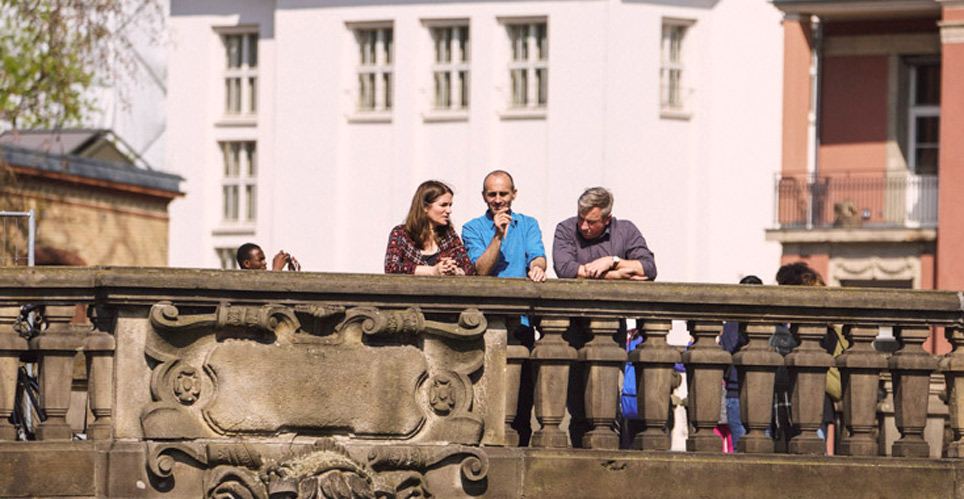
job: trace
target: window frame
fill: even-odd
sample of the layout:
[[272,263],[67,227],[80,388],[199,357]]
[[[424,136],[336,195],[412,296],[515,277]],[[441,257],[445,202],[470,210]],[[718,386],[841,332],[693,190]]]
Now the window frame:
[[[221,201],[220,222],[222,226],[245,227],[256,225],[258,212],[257,199],[258,192],[257,185],[258,171],[260,167],[257,156],[258,148],[256,140],[218,140],[218,146],[222,160],[221,183]],[[231,174],[232,167],[228,164],[234,150],[230,151],[236,144],[238,149],[238,156],[234,167],[237,172],[236,176]],[[230,188],[235,188],[235,193],[230,201],[228,194]],[[229,216],[230,204],[233,204],[233,217]],[[246,152],[246,146],[251,147]]]
[[[395,73],[394,68],[396,57],[394,21],[372,21],[370,22],[350,22],[346,24],[354,43],[354,73],[350,120],[363,122],[376,121],[390,122],[395,103],[394,95],[395,87]],[[363,32],[374,32],[374,39],[372,49],[372,63],[368,64],[365,60],[362,36]],[[373,77],[371,88],[373,100],[371,107],[363,106],[363,75],[369,75]]]
[[[425,93],[428,97],[427,109],[423,114],[423,119],[428,122],[439,121],[467,121],[472,99],[471,71],[472,55],[472,32],[469,19],[439,19],[421,20],[432,48],[427,51],[431,56]],[[450,56],[448,61],[439,61],[437,33],[445,29],[452,33],[447,45]],[[438,104],[438,75],[448,75],[447,95],[449,102],[447,106]],[[461,37],[457,36],[464,31],[466,41],[463,50],[460,45]],[[464,56],[460,60],[456,53]],[[465,85],[456,85],[460,81]]]
[[[909,172],[915,175],[937,175],[939,167],[940,147],[940,113],[941,103],[933,104],[917,104],[917,79],[918,69],[922,66],[936,65],[942,73],[943,70],[940,59],[928,58],[915,58],[908,61],[907,110],[907,167]],[[937,152],[937,164],[933,173],[919,173],[917,162],[917,150],[921,143],[917,139],[917,118],[938,118],[938,141],[932,146]],[[937,96],[940,97],[940,91]]]
[[237,261],[237,247],[216,247],[215,252],[220,262],[220,270],[239,270],[240,268]]
[[[214,30],[218,37],[220,45],[220,53],[224,61],[221,67],[221,79],[222,83],[220,87],[221,97],[220,114],[225,122],[243,122],[252,123],[256,120],[258,107],[260,100],[258,95],[259,81],[258,69],[261,57],[260,34],[258,25],[239,25],[226,27],[215,27]],[[232,67],[230,61],[229,40],[235,37],[240,37],[240,48],[239,63],[238,67]],[[237,111],[232,110],[231,99],[229,88],[230,80],[238,80],[238,107]],[[254,42],[252,50],[252,39]]]
[[[550,25],[548,16],[538,16],[534,17],[507,17],[498,19],[505,31],[507,60],[505,72],[505,110],[500,113],[501,119],[544,119],[547,115],[549,104],[549,80],[551,49]],[[513,30],[525,27],[525,44],[520,46],[525,53],[521,59],[513,58],[517,39],[513,34]],[[514,79],[514,74],[524,74],[524,102],[519,102],[517,90],[518,80]],[[544,45],[540,47],[538,34],[540,25],[542,28]]]
[[[690,85],[691,73],[686,64],[690,52],[689,48],[691,44],[693,27],[697,22],[692,19],[686,19],[663,17],[661,21],[659,52],[659,106],[661,118],[686,120],[692,118],[692,97],[693,91]],[[667,37],[667,30],[680,33],[675,52],[677,56],[675,60],[671,58],[673,41],[672,36]],[[676,102],[670,102],[672,95],[676,96]],[[676,73],[675,83],[671,76]]]

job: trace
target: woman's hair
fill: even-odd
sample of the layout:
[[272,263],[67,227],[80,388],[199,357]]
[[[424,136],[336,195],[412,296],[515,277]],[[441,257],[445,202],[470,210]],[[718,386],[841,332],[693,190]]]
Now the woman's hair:
[[[453,194],[452,189],[444,183],[436,180],[429,180],[422,183],[417,189],[412,201],[405,223],[405,231],[418,247],[422,248],[431,237],[432,225],[426,213],[426,209],[431,205],[441,196],[445,194]],[[450,230],[451,220],[447,227],[435,227],[436,233],[441,236],[446,230]]]
[[804,262],[796,262],[781,266],[776,276],[777,283],[781,285],[823,286],[826,285],[821,276]]

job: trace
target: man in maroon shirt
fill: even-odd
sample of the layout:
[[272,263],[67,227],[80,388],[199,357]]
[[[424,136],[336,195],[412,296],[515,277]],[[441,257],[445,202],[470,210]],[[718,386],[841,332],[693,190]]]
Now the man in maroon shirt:
[[594,187],[587,190],[579,197],[577,215],[559,223],[556,228],[553,247],[553,266],[558,277],[565,278],[655,280],[657,273],[653,253],[638,229],[630,220],[618,220],[612,216],[613,197],[610,191],[602,187]]

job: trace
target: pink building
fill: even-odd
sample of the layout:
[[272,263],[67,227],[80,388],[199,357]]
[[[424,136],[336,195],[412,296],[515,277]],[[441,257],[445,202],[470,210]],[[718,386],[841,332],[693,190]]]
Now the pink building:
[[964,186],[964,142],[952,140],[964,130],[964,21],[964,8],[957,3],[929,0],[893,1],[822,1],[774,0],[774,4],[784,12],[784,73],[782,170],[776,182],[776,228],[768,231],[768,239],[783,243],[783,263],[804,259],[821,272],[831,285],[904,287],[922,289],[964,289],[964,263],[951,253],[964,242],[964,208],[954,190]]

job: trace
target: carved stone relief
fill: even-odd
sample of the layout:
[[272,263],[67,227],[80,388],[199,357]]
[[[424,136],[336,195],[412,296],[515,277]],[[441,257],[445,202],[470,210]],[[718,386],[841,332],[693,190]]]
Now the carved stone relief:
[[176,463],[181,462],[203,470],[203,493],[205,498],[273,499],[290,498],[406,498],[433,497],[425,480],[425,472],[452,464],[458,464],[463,481],[477,482],[486,478],[488,471],[488,457],[480,448],[454,445],[443,446],[391,445],[372,446],[365,454],[362,449],[356,449],[354,454],[331,438],[322,438],[311,444],[288,446],[283,452],[279,448],[247,443],[148,443],[147,468],[157,483],[173,485]]
[[895,255],[891,256],[867,255],[832,256],[828,268],[829,285],[839,285],[841,281],[852,280],[911,280],[914,288],[919,288],[921,279],[921,265],[919,257],[911,255]]
[[224,436],[345,435],[360,439],[479,444],[483,421],[473,406],[473,381],[483,365],[485,317],[472,308],[461,313],[456,324],[427,320],[419,310],[390,311],[322,305],[288,307],[279,305],[249,306],[220,305],[213,312],[184,314],[170,303],[159,303],[150,310],[152,329],[145,346],[146,363],[152,368],[151,385],[152,402],[142,411],[141,422],[146,439],[216,438]]

